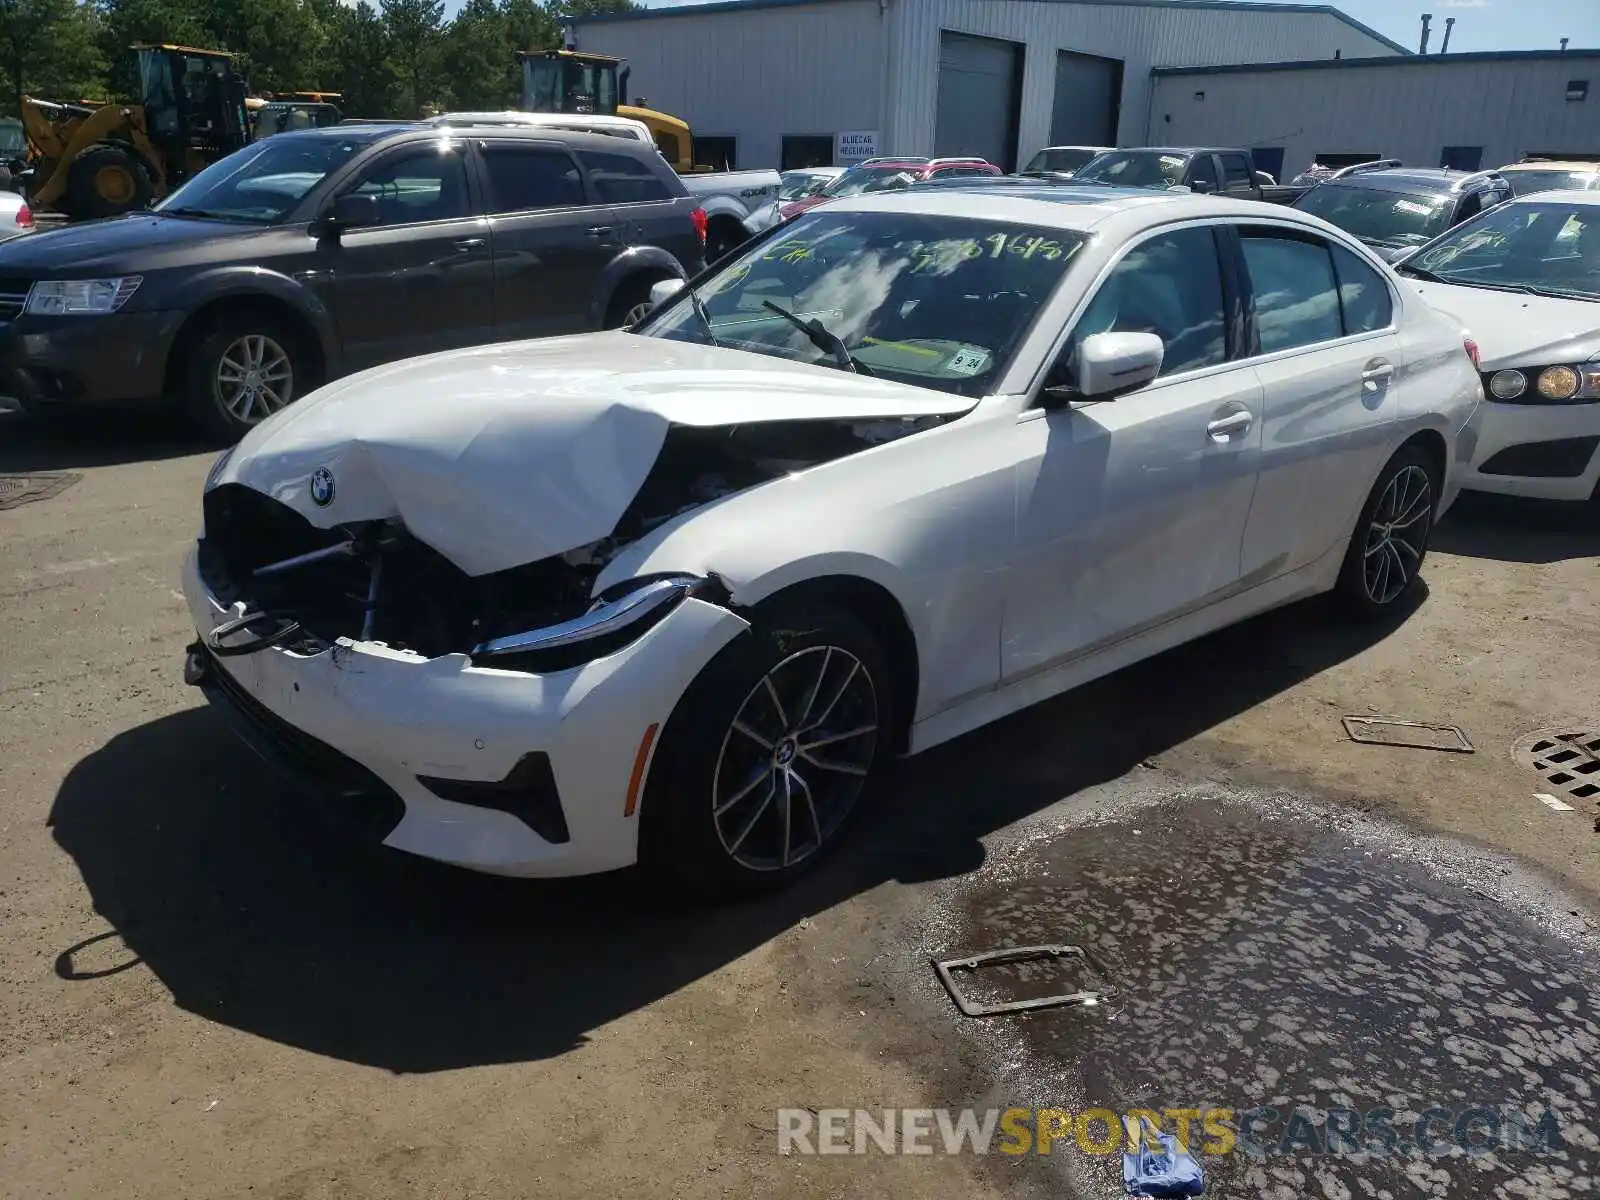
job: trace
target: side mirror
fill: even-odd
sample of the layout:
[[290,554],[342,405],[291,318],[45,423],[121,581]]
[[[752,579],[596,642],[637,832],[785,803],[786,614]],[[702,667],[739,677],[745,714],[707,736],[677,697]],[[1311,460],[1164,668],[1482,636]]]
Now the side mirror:
[[1215,185],[1209,181],[1201,180],[1192,180],[1188,186],[1191,192],[1198,194],[1210,194],[1216,190]]
[[1079,349],[1077,371],[1080,395],[1090,399],[1110,399],[1148,384],[1160,374],[1166,348],[1161,338],[1150,333],[1100,333],[1086,337]]
[[648,294],[648,300],[652,309],[658,308],[665,304],[682,291],[686,285],[683,280],[675,278],[669,278],[658,281],[652,285]]
[[380,223],[377,197],[369,194],[347,193],[336,198],[331,211],[328,215],[328,222],[334,231],[375,226]]

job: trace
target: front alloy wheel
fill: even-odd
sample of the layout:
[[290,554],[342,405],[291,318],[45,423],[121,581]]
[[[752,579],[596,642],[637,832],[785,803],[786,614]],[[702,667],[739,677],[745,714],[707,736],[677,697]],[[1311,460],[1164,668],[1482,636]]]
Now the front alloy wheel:
[[1422,466],[1411,464],[1392,476],[1383,491],[1368,527],[1364,549],[1363,580],[1367,596],[1374,605],[1386,606],[1399,597],[1410,585],[1420,568],[1427,546],[1433,502],[1432,480]]
[[283,347],[271,337],[264,334],[250,333],[238,337],[225,348],[217,361],[213,382],[217,403],[241,425],[254,425],[294,400],[294,374],[291,359]]
[[879,725],[878,699],[872,679],[857,657],[843,648],[823,644],[789,655],[767,672],[745,698],[722,741],[712,785],[712,815],[721,846],[733,861],[752,872],[793,868],[820,850],[854,806],[875,758]]

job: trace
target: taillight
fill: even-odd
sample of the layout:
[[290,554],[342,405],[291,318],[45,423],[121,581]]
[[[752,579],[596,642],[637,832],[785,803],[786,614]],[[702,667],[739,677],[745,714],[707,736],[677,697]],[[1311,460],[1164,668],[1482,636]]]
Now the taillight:
[[1476,341],[1469,337],[1464,339],[1464,348],[1468,356],[1476,369],[1480,367],[1481,359],[1480,349]]
[[705,209],[696,207],[690,215],[700,241],[704,245],[707,240],[709,220]]
[[24,204],[18,210],[15,217],[15,224],[20,227],[26,228],[30,228],[34,226],[34,219],[28,206]]

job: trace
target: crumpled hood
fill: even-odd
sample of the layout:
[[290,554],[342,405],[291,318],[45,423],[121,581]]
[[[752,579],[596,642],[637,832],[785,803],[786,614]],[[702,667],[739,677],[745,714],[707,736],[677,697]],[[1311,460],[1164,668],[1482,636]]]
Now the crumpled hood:
[[[369,370],[324,387],[265,422],[242,440],[212,484],[238,483],[276,498],[319,527],[399,517],[411,533],[473,576],[496,572],[590,544],[610,534],[645,480],[672,425],[707,427],[808,419],[859,420],[961,413],[974,404],[963,397],[737,350],[610,332],[486,346],[411,359]],[[323,488],[314,500],[311,478],[320,471]]]
[[1600,302],[1533,296],[1518,293],[1405,279],[1431,306],[1463,322],[1481,349],[1481,369],[1491,371],[1512,367],[1584,362],[1600,354]]

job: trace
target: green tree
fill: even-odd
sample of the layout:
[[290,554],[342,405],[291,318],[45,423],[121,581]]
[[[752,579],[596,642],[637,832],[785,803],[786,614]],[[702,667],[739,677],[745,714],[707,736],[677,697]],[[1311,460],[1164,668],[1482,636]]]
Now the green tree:
[[205,21],[212,45],[240,54],[240,64],[255,92],[289,91],[327,87],[317,79],[327,33],[315,7],[307,0],[213,0]]
[[568,15],[579,17],[621,12],[631,12],[641,10],[644,6],[634,0],[547,0],[546,7],[553,17]]
[[390,60],[399,83],[400,115],[419,116],[426,106],[438,101],[442,83],[439,71],[444,0],[380,0],[382,20],[387,34]]
[[377,11],[364,0],[353,8],[340,5],[323,54],[321,68],[324,88],[342,92],[341,109],[348,116],[376,117],[390,115],[395,102],[395,76],[390,59],[388,30]]
[[7,112],[17,113],[23,94],[37,94],[46,98],[84,98],[101,96],[105,90],[104,61],[99,44],[98,13],[75,0],[0,0],[0,68],[4,75]]
[[515,47],[506,11],[494,0],[467,0],[446,31],[443,50],[444,98],[452,109],[491,110],[515,106]]

